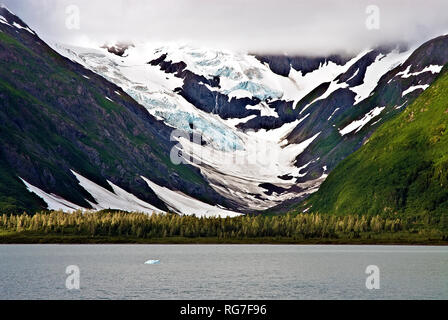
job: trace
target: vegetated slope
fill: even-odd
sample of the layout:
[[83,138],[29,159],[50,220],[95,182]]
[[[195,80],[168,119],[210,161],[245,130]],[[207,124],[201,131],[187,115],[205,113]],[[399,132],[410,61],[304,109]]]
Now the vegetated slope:
[[303,208],[316,212],[340,214],[362,214],[403,213],[413,215],[428,214],[435,218],[448,215],[448,69],[446,65],[437,80],[400,115],[381,126],[361,148],[338,165],[323,184],[318,192],[303,204]]
[[[303,101],[304,109],[301,115],[311,114],[287,137],[290,142],[300,141],[302,137],[321,132],[319,136],[304,153],[297,158],[297,166],[307,166],[303,171],[307,173],[302,179],[307,179],[321,175],[325,166],[330,173],[340,161],[361,147],[364,141],[383,123],[405,110],[434,80],[442,68],[448,61],[448,36],[443,36],[428,41],[415,50],[400,55],[396,52],[389,53],[386,49],[370,51],[350,67],[346,73],[337,77],[325,94],[309,105]],[[329,95],[332,86],[338,88]],[[402,59],[403,55],[408,58]]]
[[[349,70],[334,81],[338,85],[344,81],[349,87],[344,86],[331,93],[326,99],[317,100],[306,108],[302,114],[310,114],[307,119],[298,125],[287,138],[292,143],[314,133],[321,132],[318,138],[308,147],[306,151],[298,156],[296,165],[302,167],[303,176],[297,181],[300,183],[320,175],[324,172],[329,173],[344,159],[362,146],[365,141],[384,123],[401,113],[426,89],[431,85],[448,60],[448,36],[441,36],[426,42],[415,50],[406,52],[406,60],[401,62],[394,53],[386,55],[380,52],[371,51],[351,66]],[[298,205],[296,201],[285,203],[270,211],[278,211],[285,212]],[[355,97],[355,92],[366,97],[364,100]],[[367,70],[367,74],[360,78],[361,70]],[[389,70],[388,66],[396,66]],[[329,86],[321,91],[329,90]]]
[[82,175],[113,194],[115,190],[109,181],[147,202],[163,210],[168,209],[140,176],[145,176],[160,185],[183,192],[207,202],[225,204],[225,200],[212,189],[197,169],[185,165],[175,166],[170,160],[170,152],[174,144],[169,139],[172,129],[156,119],[122,90],[91,71],[61,56],[49,47],[21,20],[5,8],[0,7],[0,208],[1,212],[32,212],[47,208],[47,204],[29,191],[19,177],[47,193],[85,208],[92,208],[98,199],[82,187],[72,170]]

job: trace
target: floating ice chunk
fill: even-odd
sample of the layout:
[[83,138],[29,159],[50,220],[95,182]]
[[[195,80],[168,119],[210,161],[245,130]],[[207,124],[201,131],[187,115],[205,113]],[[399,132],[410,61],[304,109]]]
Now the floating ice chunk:
[[144,263],[146,265],[156,265],[160,264],[160,260],[149,260]]

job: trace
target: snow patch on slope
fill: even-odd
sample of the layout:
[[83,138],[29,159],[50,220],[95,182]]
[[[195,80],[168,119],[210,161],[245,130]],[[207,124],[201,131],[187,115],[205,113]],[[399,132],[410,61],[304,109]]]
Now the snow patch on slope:
[[408,59],[408,57],[412,54],[412,50],[405,52],[400,53],[398,50],[395,50],[386,55],[378,55],[374,63],[367,68],[364,79],[363,84],[349,89],[355,93],[356,93],[355,101],[355,105],[369,97],[378,84],[378,83],[382,76]]
[[260,111],[260,115],[262,116],[279,118],[279,116],[277,112],[273,109],[269,107],[266,103],[262,102],[254,106],[248,105],[246,108],[246,109],[251,110],[258,110]]
[[295,102],[294,106],[301,100],[309,93],[314,89],[323,83],[332,81],[336,77],[340,74],[346,71],[351,65],[355,61],[350,61],[343,65],[339,65],[331,61],[327,61],[326,63],[322,63],[319,68],[313,71],[303,75],[302,71],[298,71],[293,68],[292,67],[290,72],[289,77],[294,83],[296,87],[294,89],[288,96]]
[[[301,114],[313,104],[318,101],[323,100],[327,98],[334,92],[340,89],[343,89],[348,87],[349,86],[346,82],[340,83],[338,82],[340,81],[335,78],[339,75],[344,73],[348,71],[353,64],[354,64],[361,58],[369,52],[372,50],[369,50],[362,52],[357,56],[348,62],[346,65],[342,66],[342,68],[337,71],[340,71],[329,80],[331,81],[330,85],[324,94],[318,97],[308,104],[301,110],[300,114]],[[323,83],[329,81],[323,81],[319,83],[313,88],[313,89],[317,87],[319,85]],[[359,73],[359,68],[355,74],[356,75],[358,71]]]
[[423,91],[427,89],[431,85],[415,85],[417,86],[412,86],[406,90],[404,92],[403,90],[402,97],[403,97],[412,92],[416,90],[423,90]]
[[329,87],[325,93],[308,104],[301,110],[299,114],[301,114],[305,111],[312,105],[316,102],[319,101],[323,100],[327,98],[334,92],[340,89],[343,89],[348,87],[349,85],[346,83],[340,83],[336,81],[332,81]]
[[428,72],[430,72],[434,74],[440,73],[443,67],[444,66],[432,65],[426,67],[422,70],[417,72],[411,73],[410,72],[412,65],[409,65],[406,70],[403,71],[396,74],[396,76],[400,76],[403,78],[409,78],[413,76],[415,76]]
[[34,193],[41,198],[42,198],[47,205],[48,210],[61,210],[65,212],[73,212],[79,210],[85,210],[85,209],[70,202],[54,194],[50,194],[30,184],[26,181],[21,178],[20,179],[25,185],[30,192]]
[[[151,214],[155,213],[162,214],[165,212],[141,200],[132,194],[117,186],[111,182],[107,181],[114,191],[112,192],[100,186],[79,174],[71,170],[79,182],[80,186],[92,195],[96,203],[87,201],[95,211],[107,209],[113,209],[131,212],[141,212]],[[143,176],[142,178],[147,184],[166,205],[175,212],[185,215],[192,215],[208,217],[216,216],[221,217],[235,217],[241,214],[216,206],[212,206],[192,198],[180,192],[172,191],[167,188],[159,186]],[[54,194],[50,194],[28,183],[24,179],[20,178],[30,192],[34,193],[45,201],[49,210],[61,210],[65,212],[73,212],[78,210],[89,211],[87,209],[72,203]]]
[[381,112],[386,108],[384,107],[376,107],[364,116],[362,119],[354,121],[343,129],[339,131],[342,136],[346,135],[354,131],[358,132],[368,123],[373,119],[381,114]]
[[180,192],[173,191],[167,188],[158,185],[147,178],[142,176],[142,178],[148,185],[165,204],[172,210],[178,213],[185,215],[195,215],[201,217],[235,217],[241,215],[241,214],[218,207],[207,204],[190,197]]
[[328,121],[332,119],[331,118],[335,115],[338,110],[340,110],[340,108],[336,108],[333,112],[328,119]]
[[13,26],[19,29],[21,29],[25,30],[34,35],[36,34],[30,29],[30,28],[22,26],[19,24],[15,22],[13,22]]
[[154,213],[163,213],[163,211],[141,200],[117,186],[111,182],[107,181],[112,188],[114,192],[112,192],[100,186],[79,174],[74,171],[70,171],[75,175],[79,183],[86,191],[90,193],[97,203],[88,202],[95,210],[112,209],[134,212],[142,212],[151,214]]
[[0,23],[10,26],[11,26],[6,19],[6,18],[1,15],[0,16]]

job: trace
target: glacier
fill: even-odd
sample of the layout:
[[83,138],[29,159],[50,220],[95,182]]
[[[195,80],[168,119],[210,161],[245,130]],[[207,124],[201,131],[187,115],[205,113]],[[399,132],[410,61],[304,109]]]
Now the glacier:
[[[282,76],[273,72],[267,64],[260,61],[254,56],[246,53],[195,47],[177,43],[153,43],[149,44],[138,44],[128,49],[126,57],[116,56],[105,49],[72,47],[60,44],[52,44],[55,50],[119,86],[128,94],[147,109],[149,113],[169,126],[189,134],[200,134],[205,144],[198,144],[182,135],[175,137],[185,161],[198,169],[216,191],[240,207],[256,210],[265,210],[290,199],[306,196],[316,191],[328,175],[327,165],[323,164],[323,174],[303,182],[297,182],[307,175],[306,168],[319,160],[311,160],[305,165],[296,165],[297,158],[320,136],[321,132],[310,133],[301,140],[292,144],[286,137],[311,115],[308,108],[318,101],[326,99],[339,89],[350,90],[355,94],[355,105],[371,94],[383,74],[406,60],[410,53],[394,51],[384,55],[378,55],[375,60],[367,69],[363,81],[357,87],[350,87],[348,82],[359,74],[359,68],[344,82],[338,81],[338,76],[345,73],[359,60],[373,50],[365,50],[341,66],[329,60],[320,64],[318,68],[306,73],[291,67],[289,76]],[[257,98],[260,103],[246,106],[247,111],[255,110],[258,114],[236,118],[224,119],[214,112],[208,113],[186,100],[178,91],[186,81],[172,73],[163,71],[160,66],[148,63],[158,59],[163,55],[166,62],[172,65],[178,63],[197,76],[212,81],[219,77],[219,84],[214,86],[200,82],[209,92],[225,95],[228,99]],[[184,214],[237,216],[237,212],[204,204],[184,194],[156,184],[142,177],[162,201],[173,211]],[[322,83],[329,83],[327,90],[300,110],[301,118],[294,121],[281,123],[276,129],[240,130],[240,126],[259,117],[267,117],[283,121],[269,102],[278,101],[292,102],[295,110],[296,104]],[[357,132],[379,115],[384,108],[377,107],[339,131],[341,135]],[[333,113],[325,118],[330,121],[343,106],[333,108]],[[266,189],[266,183],[277,187],[271,192]],[[217,100],[209,108],[214,110],[217,106]],[[280,177],[290,177],[289,181]]]

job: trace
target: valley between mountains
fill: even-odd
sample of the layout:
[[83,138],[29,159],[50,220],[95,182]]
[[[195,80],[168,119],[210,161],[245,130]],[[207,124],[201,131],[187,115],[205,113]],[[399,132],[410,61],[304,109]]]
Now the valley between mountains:
[[341,54],[308,56],[264,55],[194,47],[187,44],[163,43],[116,44],[97,48],[82,48],[59,43],[46,43],[20,18],[2,6],[0,12],[0,211],[7,213],[36,212],[44,210],[115,210],[150,213],[174,212],[183,215],[233,217],[248,214],[296,212],[300,213],[357,214],[426,214],[441,218],[448,214],[448,154],[446,129],[448,124],[448,36],[440,36],[414,47],[399,44],[367,49],[354,55]]

